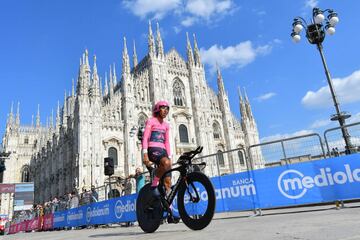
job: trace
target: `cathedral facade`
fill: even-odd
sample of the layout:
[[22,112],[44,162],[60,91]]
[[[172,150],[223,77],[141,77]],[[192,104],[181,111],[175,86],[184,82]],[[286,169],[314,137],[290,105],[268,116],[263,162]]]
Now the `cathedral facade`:
[[[81,57],[76,87],[74,83],[70,94],[65,93],[64,104],[58,104],[55,122],[51,116],[45,126],[41,126],[39,109],[34,123],[30,126],[21,126],[20,121],[19,105],[15,117],[12,108],[9,115],[3,140],[3,150],[10,153],[10,159],[6,160],[6,170],[3,177],[3,182],[35,182],[35,203],[41,203],[53,197],[62,195],[76,188],[105,185],[106,177],[104,173],[104,158],[110,156],[115,160],[115,175],[125,177],[135,172],[135,168],[142,165],[141,150],[141,143],[137,136],[136,132],[143,127],[147,118],[151,117],[153,104],[159,100],[167,100],[171,105],[168,118],[171,128],[171,157],[174,163],[182,152],[191,150],[200,145],[204,147],[202,155],[218,153],[259,143],[259,136],[255,120],[246,94],[239,99],[240,104],[241,120],[237,119],[231,111],[220,70],[217,71],[217,93],[208,86],[198,46],[194,35],[193,47],[187,35],[186,44],[186,60],[174,48],[165,53],[159,27],[154,35],[149,23],[148,42],[148,53],[139,63],[134,43],[132,67],[131,66],[125,37],[122,55],[122,67],[121,76],[117,75],[114,66],[110,67],[109,78],[106,74],[104,88],[98,73],[95,56],[91,68],[87,50]],[[247,163],[239,154],[218,158],[219,167],[222,174],[247,170]],[[208,175],[218,171],[217,162],[209,162],[205,170]],[[260,167],[264,164],[260,161],[253,163],[256,167]],[[260,151],[251,153],[261,155]],[[260,159],[257,155],[254,159]]]

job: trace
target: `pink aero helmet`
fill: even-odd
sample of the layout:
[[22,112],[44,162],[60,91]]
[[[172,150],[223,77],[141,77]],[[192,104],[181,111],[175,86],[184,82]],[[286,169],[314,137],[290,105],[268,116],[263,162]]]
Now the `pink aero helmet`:
[[157,115],[155,114],[158,113],[160,111],[160,107],[164,106],[169,107],[169,106],[168,102],[164,100],[161,100],[159,101],[154,105],[153,110],[153,116]]

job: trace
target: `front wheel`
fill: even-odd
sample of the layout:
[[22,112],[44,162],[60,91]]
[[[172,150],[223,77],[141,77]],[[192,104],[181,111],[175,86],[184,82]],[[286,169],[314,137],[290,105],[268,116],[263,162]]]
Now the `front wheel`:
[[157,230],[160,224],[162,217],[163,213],[163,209],[160,200],[153,197],[153,194],[151,188],[151,183],[148,183],[141,189],[138,195],[136,205],[136,212],[137,218],[139,225],[143,231],[147,233],[151,233]]
[[206,227],[211,221],[213,217],[215,209],[215,205],[216,201],[214,188],[210,180],[207,176],[200,172],[192,172],[186,176],[186,177],[182,182],[179,189],[178,196],[178,206],[179,214],[182,220],[186,226],[193,230],[200,230]]

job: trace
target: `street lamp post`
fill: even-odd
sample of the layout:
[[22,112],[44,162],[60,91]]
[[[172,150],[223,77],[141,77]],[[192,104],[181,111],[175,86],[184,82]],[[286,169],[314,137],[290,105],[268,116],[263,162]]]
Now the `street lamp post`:
[[[322,10],[318,8],[313,8],[312,17],[312,21],[310,25],[301,17],[296,17],[292,23],[293,29],[291,35],[294,42],[297,43],[301,40],[300,33],[304,28],[306,32],[306,37],[310,44],[316,45],[319,51],[321,58],[325,71],[326,76],[332,97],[336,111],[336,113],[331,116],[331,121],[338,121],[340,125],[342,133],[343,138],[345,142],[345,153],[348,154],[352,153],[354,149],[347,129],[345,126],[345,120],[351,116],[349,113],[343,112],[340,110],[340,106],[338,101],[329,71],[326,62],[323,52],[323,48],[322,43],[324,41],[326,33],[332,36],[335,32],[335,26],[339,21],[338,15],[334,10],[330,9]],[[327,18],[323,15],[325,12],[329,12]]]

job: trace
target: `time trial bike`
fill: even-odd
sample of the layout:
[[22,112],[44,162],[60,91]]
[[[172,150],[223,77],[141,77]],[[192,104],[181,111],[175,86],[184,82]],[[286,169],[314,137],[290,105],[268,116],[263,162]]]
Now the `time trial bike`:
[[[209,178],[199,170],[206,168],[206,162],[196,163],[192,163],[192,159],[198,154],[202,152],[203,147],[199,147],[195,150],[184,153],[180,156],[177,162],[178,166],[164,173],[159,182],[158,189],[160,193],[160,197],[154,196],[151,182],[147,184],[141,189],[137,198],[136,209],[137,220],[142,230],[147,233],[151,233],[157,230],[161,223],[163,217],[174,218],[176,211],[185,225],[193,230],[200,230],[209,225],[214,215],[216,201],[214,188]],[[164,186],[164,180],[167,174],[175,171],[179,172],[179,176],[176,182],[171,188],[170,193],[166,194]],[[177,201],[173,202],[176,197]]]

